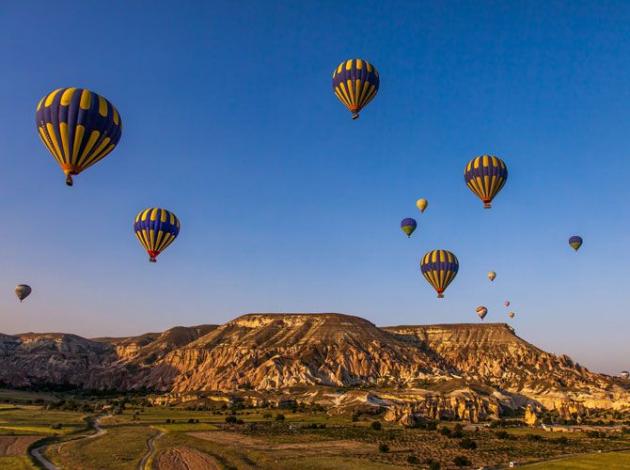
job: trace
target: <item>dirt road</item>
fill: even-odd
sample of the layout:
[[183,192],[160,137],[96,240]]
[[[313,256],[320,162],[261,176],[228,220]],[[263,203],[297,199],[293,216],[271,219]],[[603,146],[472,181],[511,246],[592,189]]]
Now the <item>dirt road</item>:
[[[30,456],[40,464],[47,470],[61,470],[42,455],[43,452],[48,445],[44,445],[30,449]],[[102,418],[97,418],[93,425],[95,432],[89,435],[80,438],[72,441],[81,440],[93,439],[104,435],[107,431],[100,427],[100,419]],[[65,443],[61,443],[60,446],[61,446]]]

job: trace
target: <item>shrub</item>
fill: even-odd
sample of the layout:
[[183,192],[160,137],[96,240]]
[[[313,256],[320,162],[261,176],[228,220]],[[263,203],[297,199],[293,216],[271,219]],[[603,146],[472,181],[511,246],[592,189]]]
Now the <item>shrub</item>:
[[55,423],[50,425],[51,428],[57,430],[62,429],[63,425],[62,423]]
[[555,442],[560,445],[564,445],[562,446],[569,444],[569,440],[566,436],[562,436],[556,439],[555,438]]
[[529,441],[535,442],[542,441],[544,440],[543,436],[536,434],[527,434],[525,438]]
[[434,431],[437,430],[437,422],[433,421],[428,421],[425,426],[425,429],[430,431]]
[[452,433],[451,432],[450,428],[446,427],[443,427],[439,429],[440,434],[441,434],[447,437],[450,437]]
[[379,452],[385,453],[389,452],[390,448],[389,447],[386,443],[383,443],[379,444]]
[[464,438],[459,442],[459,446],[464,449],[473,450],[477,448],[477,445],[475,441],[469,438]]
[[266,412],[262,414],[262,417],[266,419],[270,419],[272,418],[272,414],[268,412]]
[[419,458],[414,455],[409,455],[406,460],[407,462],[408,463],[413,465],[414,464],[419,464],[420,462]]
[[499,439],[508,439],[510,438],[510,434],[506,431],[503,430],[495,432],[496,437]]
[[470,460],[467,457],[463,456],[456,456],[453,460],[453,462],[456,466],[461,467],[469,466],[472,464]]
[[431,462],[428,467],[429,469],[430,470],[440,470],[441,466],[441,464],[437,461],[431,460],[430,458]]
[[276,421],[283,421],[285,420],[285,416],[282,414],[277,414],[275,418]]
[[463,432],[461,429],[457,429],[457,426],[454,431],[451,433],[450,437],[455,438],[463,438]]
[[382,428],[382,424],[379,422],[381,421],[373,421],[371,424],[371,428],[376,431],[380,431]]
[[232,415],[228,415],[225,419],[225,422],[229,424],[236,424],[238,420],[237,420],[236,416]]
[[194,419],[193,418],[189,418],[188,421],[188,423],[192,423],[190,424],[194,423]]
[[237,419],[236,424],[240,425],[244,424],[244,421],[241,419]]

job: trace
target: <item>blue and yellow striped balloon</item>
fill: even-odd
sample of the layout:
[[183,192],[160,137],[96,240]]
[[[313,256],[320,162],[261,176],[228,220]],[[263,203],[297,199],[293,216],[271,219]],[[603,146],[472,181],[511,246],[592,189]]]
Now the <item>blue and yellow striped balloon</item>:
[[426,280],[431,284],[438,294],[437,297],[442,298],[444,297],[443,293],[456,276],[458,272],[459,266],[458,260],[452,252],[445,250],[434,250],[425,254],[420,263],[421,271]]
[[569,238],[569,245],[577,252],[582,245],[583,241],[582,237],[578,236],[579,235],[574,235]]
[[491,209],[491,203],[493,199],[506,183],[508,175],[507,167],[504,161],[495,156],[483,155],[473,159],[466,165],[464,174],[466,183],[470,190],[478,196],[484,202],[484,208]]
[[139,213],[136,217],[134,223],[134,231],[136,236],[149,255],[149,261],[156,262],[157,256],[169,246],[175,239],[178,235],[180,230],[180,223],[175,214],[165,209],[157,208],[147,208]]
[[374,66],[368,62],[362,59],[350,59],[341,63],[334,71],[332,77],[332,87],[335,94],[340,101],[351,111],[353,119],[357,119],[361,110],[376,96],[379,88],[380,81],[378,72]]
[[120,140],[122,129],[121,117],[115,107],[105,98],[86,89],[76,88],[61,88],[53,91],[42,98],[36,107],[36,124],[40,138],[66,175],[66,185],[73,186],[72,175],[77,175],[109,154],[116,146]]
[[406,237],[410,237],[417,227],[417,223],[415,219],[411,218],[406,218],[401,221],[401,230],[408,236]]

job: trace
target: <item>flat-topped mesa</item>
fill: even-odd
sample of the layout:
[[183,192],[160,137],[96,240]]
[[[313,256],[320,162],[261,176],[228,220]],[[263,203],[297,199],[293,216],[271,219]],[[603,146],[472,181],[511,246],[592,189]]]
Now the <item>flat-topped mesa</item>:
[[312,324],[317,323],[323,325],[342,327],[342,326],[351,327],[362,325],[376,328],[376,326],[367,320],[359,317],[345,314],[335,313],[250,313],[238,317],[225,324],[227,325],[233,324],[250,328],[256,328],[265,326],[275,322],[280,322],[289,327],[298,327],[308,323]]
[[502,407],[517,408],[526,400],[535,401],[535,407],[565,410],[588,408],[621,408],[630,404],[630,393],[605,376],[592,373],[566,357],[547,353],[519,338],[511,327],[503,323],[477,324],[406,325],[381,328],[359,317],[334,313],[304,314],[251,313],[220,325],[203,325],[195,327],[175,327],[161,333],[149,333],[135,337],[88,339],[60,333],[11,335],[0,335],[0,383],[11,386],[68,385],[86,389],[131,390],[145,389],[180,394],[203,392],[291,394],[293,388],[328,390],[321,396],[330,402],[330,387],[342,387],[347,391],[366,386],[380,397],[369,406],[382,406],[379,400],[387,400],[393,406],[429,416],[448,415],[474,420],[490,415],[496,416]]

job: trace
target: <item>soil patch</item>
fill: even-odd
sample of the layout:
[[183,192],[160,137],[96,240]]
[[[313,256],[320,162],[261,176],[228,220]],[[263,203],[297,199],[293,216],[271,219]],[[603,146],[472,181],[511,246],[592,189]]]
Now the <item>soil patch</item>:
[[219,470],[222,468],[214,458],[206,454],[187,447],[174,447],[161,452],[156,459],[154,466],[157,470]]

